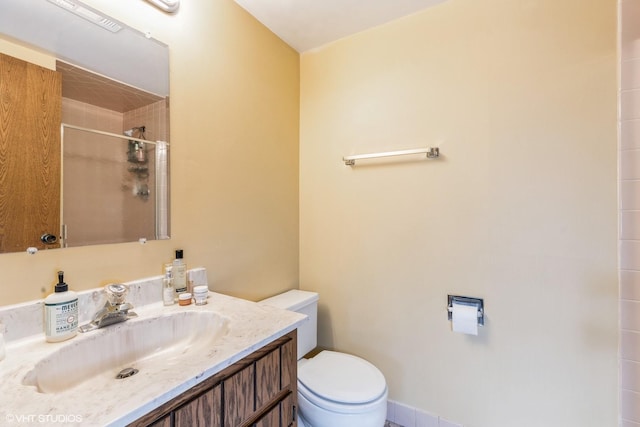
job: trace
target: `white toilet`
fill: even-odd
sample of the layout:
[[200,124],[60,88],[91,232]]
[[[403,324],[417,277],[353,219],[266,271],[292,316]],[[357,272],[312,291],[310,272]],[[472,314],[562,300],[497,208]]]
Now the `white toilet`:
[[383,427],[385,423],[388,392],[384,376],[374,365],[358,357],[333,351],[322,351],[309,360],[302,357],[317,346],[317,308],[318,294],[314,292],[293,290],[264,300],[258,303],[301,313],[309,316],[309,321],[298,328],[298,346],[297,350],[298,364],[298,398],[299,408],[298,427]]

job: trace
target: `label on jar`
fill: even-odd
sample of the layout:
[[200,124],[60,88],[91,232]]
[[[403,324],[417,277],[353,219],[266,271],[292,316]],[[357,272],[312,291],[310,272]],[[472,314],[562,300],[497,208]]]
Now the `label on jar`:
[[75,331],[78,326],[78,299],[61,303],[57,303],[45,304],[45,335],[53,337],[60,336]]

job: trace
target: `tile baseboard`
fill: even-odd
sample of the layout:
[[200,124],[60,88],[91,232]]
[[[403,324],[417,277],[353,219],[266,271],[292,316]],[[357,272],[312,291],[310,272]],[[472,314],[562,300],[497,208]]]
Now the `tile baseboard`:
[[384,427],[465,427],[461,424],[455,423],[417,408],[394,401],[388,399],[387,406],[387,421]]

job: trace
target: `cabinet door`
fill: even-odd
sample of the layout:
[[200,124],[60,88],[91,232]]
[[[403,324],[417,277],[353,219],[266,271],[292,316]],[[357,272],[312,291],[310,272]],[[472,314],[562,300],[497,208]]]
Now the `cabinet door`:
[[282,424],[281,422],[282,427],[293,427],[297,426],[296,417],[296,410],[293,396],[293,392],[286,397],[286,398],[282,400],[280,404],[281,408],[281,414]]
[[282,420],[282,427],[297,427],[296,415],[297,387],[297,343],[295,338],[281,345],[281,375],[282,389],[288,389],[292,392],[281,402]]
[[280,348],[276,348],[256,362],[256,410],[261,409],[277,396],[281,388],[280,373]]
[[254,427],[281,427],[280,420],[280,405],[276,405],[272,410],[267,413],[259,420],[252,426]]
[[223,382],[224,390],[224,427],[238,427],[254,413],[254,366],[253,364],[238,372]]
[[0,253],[22,251],[31,246],[41,248],[60,248],[60,243],[44,244],[39,238],[45,234],[60,236],[60,158],[61,154],[60,133],[62,85],[60,73],[6,55],[0,54]]
[[295,392],[297,391],[297,344],[295,340],[290,340],[281,346],[281,357],[282,361],[281,366],[281,388],[286,389],[288,388]]
[[190,427],[195,426],[218,427],[222,427],[221,418],[221,386],[219,385],[196,398],[174,411],[174,427]]

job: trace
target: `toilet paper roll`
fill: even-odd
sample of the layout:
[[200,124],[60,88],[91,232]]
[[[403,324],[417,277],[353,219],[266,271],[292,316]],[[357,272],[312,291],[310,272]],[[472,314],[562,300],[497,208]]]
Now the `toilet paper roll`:
[[478,335],[478,319],[477,315],[478,309],[476,305],[472,305],[455,302],[452,303],[452,331],[472,335]]

